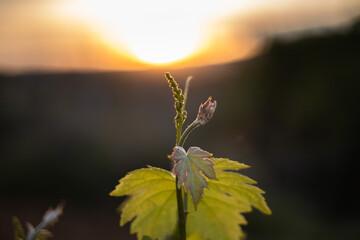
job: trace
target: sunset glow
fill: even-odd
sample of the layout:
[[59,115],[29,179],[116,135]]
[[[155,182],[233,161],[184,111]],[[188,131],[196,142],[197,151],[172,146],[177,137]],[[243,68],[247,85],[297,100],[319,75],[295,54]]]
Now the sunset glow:
[[110,45],[117,47],[125,47],[130,53],[140,60],[145,62],[159,64],[173,62],[194,55],[206,45],[205,43],[211,36],[210,28],[212,23],[230,13],[237,7],[245,6],[245,1],[231,1],[227,0],[217,4],[206,1],[195,1],[185,0],[176,2],[164,0],[144,1],[140,0],[126,1],[96,1],[77,0],[73,1],[68,1],[56,8],[56,11],[85,21],[98,31]]
[[324,27],[345,25],[359,14],[360,4],[358,0],[336,0],[320,1],[282,0],[224,0],[220,1],[198,0],[171,1],[167,0],[133,0],[129,1],[119,0],[27,0],[25,1],[0,1],[0,71],[55,70],[137,70],[161,67],[192,67],[224,63],[249,58],[261,52],[267,40],[278,34],[300,32],[305,29],[317,29]]

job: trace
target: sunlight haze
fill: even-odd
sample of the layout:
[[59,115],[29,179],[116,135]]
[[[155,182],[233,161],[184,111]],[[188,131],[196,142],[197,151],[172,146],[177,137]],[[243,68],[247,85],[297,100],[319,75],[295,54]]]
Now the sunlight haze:
[[359,4],[353,0],[308,1],[290,0],[284,1],[276,0],[268,1],[260,0],[248,1],[240,0],[206,1],[202,0],[194,1],[187,0],[179,1],[156,0],[152,1],[135,0],[131,1],[67,0],[47,1],[43,0],[13,1],[0,1],[0,71],[7,71],[95,70],[128,70],[145,69],[161,66],[183,67],[215,64],[248,58],[257,54],[261,50],[265,37],[281,33],[328,26],[335,26],[350,20],[358,13]]

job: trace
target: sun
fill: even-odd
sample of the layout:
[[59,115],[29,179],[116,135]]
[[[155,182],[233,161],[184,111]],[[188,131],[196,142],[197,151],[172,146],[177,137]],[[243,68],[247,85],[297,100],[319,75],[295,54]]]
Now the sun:
[[[160,64],[173,62],[187,57],[193,54],[199,49],[203,35],[203,23],[201,14],[196,14],[189,4],[182,2],[175,3],[172,1],[162,0],[142,1],[144,0],[121,1],[115,1],[105,0],[101,1],[89,0],[74,0],[62,5],[63,11],[86,21],[92,25],[103,37],[106,41],[116,48],[125,48],[132,55],[139,60],[148,63]],[[190,3],[190,1],[184,1]]]
[[[191,24],[188,20],[178,21],[169,14],[168,15],[159,11],[154,11],[144,12],[137,16],[130,16],[126,19],[132,18],[130,26],[113,26],[113,29],[118,29],[118,31],[111,30],[110,38],[115,40],[118,39],[122,41],[125,46],[134,56],[143,61],[151,63],[167,63],[179,60],[188,56],[195,52],[199,47],[201,40],[201,28],[199,24]],[[119,18],[117,22],[123,22]]]
[[128,1],[116,0],[62,0],[61,4],[56,7],[56,11],[85,22],[90,26],[109,44],[115,49],[119,49],[127,51],[129,55],[141,62],[156,64],[163,64],[170,63],[190,57],[203,50],[207,40],[211,38],[211,24],[221,17],[243,5],[245,1],[233,0],[212,1],[204,0],[184,0],[180,1],[158,0],[134,0]]
[[149,63],[160,64],[169,63],[185,58],[195,52],[197,48],[200,41],[198,37],[194,34],[190,34],[188,30],[186,31],[172,31],[165,27],[161,29],[151,29],[150,32],[145,31],[141,33],[136,33],[130,34],[125,38],[128,48],[133,55],[143,61]]

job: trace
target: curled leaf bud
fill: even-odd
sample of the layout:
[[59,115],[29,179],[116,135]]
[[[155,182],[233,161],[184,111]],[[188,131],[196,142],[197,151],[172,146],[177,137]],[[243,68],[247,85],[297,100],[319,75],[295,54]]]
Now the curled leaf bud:
[[200,105],[199,110],[197,117],[197,120],[199,120],[200,124],[203,125],[207,123],[212,117],[215,111],[217,105],[216,101],[212,101],[212,99],[210,96],[207,101],[203,104]]

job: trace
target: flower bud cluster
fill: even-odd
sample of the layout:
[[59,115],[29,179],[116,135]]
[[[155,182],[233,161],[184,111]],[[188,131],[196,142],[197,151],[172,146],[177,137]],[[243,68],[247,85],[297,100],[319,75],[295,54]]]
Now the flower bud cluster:
[[206,124],[212,117],[215,111],[217,104],[217,102],[216,101],[212,101],[212,99],[210,96],[207,101],[203,104],[200,105],[198,115],[197,114],[197,119],[200,123],[202,125]]
[[178,86],[178,85],[172,76],[171,76],[169,72],[165,73],[165,76],[168,81],[170,87],[171,87],[175,101],[175,108],[177,113],[174,120],[175,120],[175,123],[176,127],[180,126],[184,123],[187,116],[187,112],[184,109],[185,102],[185,98],[183,94],[181,89]]

